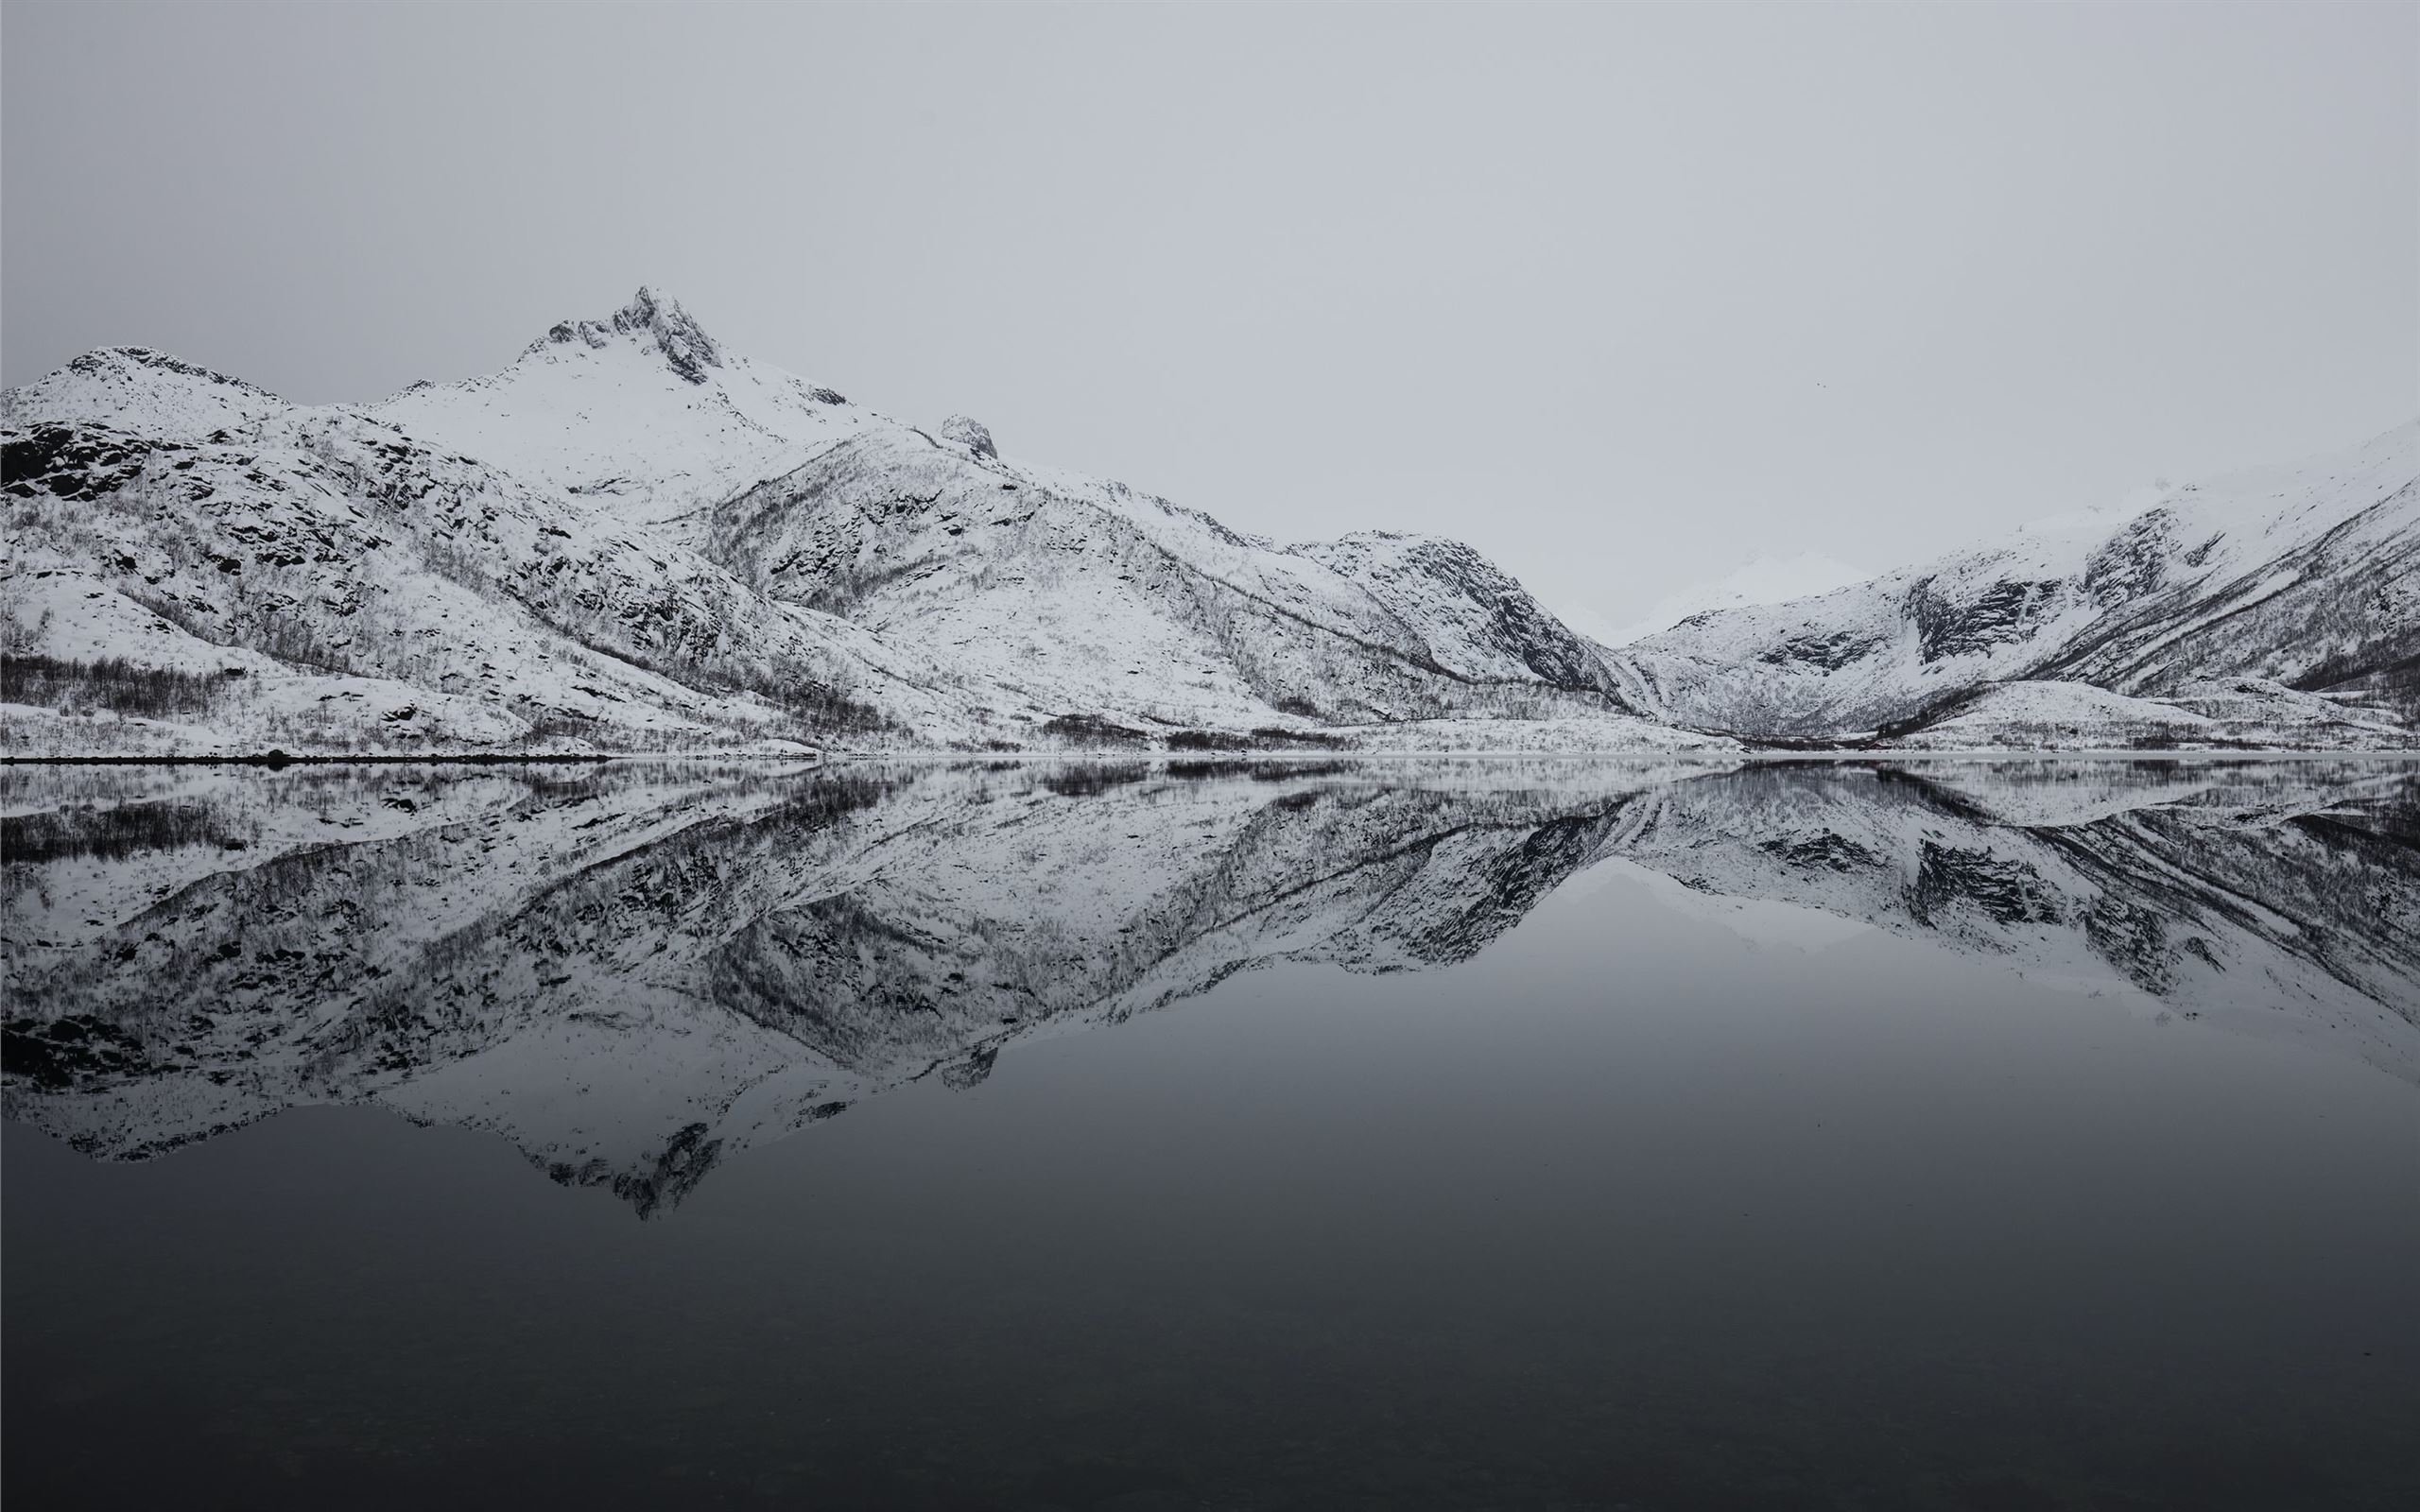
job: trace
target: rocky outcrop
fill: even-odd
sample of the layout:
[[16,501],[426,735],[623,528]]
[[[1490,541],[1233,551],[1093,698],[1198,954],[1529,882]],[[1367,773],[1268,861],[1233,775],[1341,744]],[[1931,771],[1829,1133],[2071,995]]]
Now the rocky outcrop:
[[527,349],[527,353],[538,353],[548,346],[578,342],[593,350],[604,350],[615,335],[637,335],[647,342],[679,376],[690,384],[702,385],[710,381],[706,369],[723,367],[721,349],[674,300],[657,297],[643,285],[631,302],[603,320],[569,320],[559,323]]
[[998,453],[990,430],[981,422],[962,415],[952,415],[942,421],[936,430],[939,438],[966,448],[977,456],[996,459]]

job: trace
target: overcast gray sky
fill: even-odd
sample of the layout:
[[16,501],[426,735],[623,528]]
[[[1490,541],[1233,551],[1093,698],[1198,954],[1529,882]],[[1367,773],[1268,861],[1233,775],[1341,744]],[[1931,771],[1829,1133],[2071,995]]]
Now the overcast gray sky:
[[1591,606],[1613,622],[1755,551],[1820,550],[1876,569],[2144,485],[2348,444],[2420,413],[2420,7],[1266,8],[56,5],[9,0],[0,24],[0,365],[16,384],[98,344],[151,344],[308,401],[376,398],[410,381],[494,370],[555,319],[610,312],[643,281],[671,292],[726,343],[911,421],[974,413],[1012,455],[1115,476],[1288,541],[1383,525],[1468,539],[1559,605]]

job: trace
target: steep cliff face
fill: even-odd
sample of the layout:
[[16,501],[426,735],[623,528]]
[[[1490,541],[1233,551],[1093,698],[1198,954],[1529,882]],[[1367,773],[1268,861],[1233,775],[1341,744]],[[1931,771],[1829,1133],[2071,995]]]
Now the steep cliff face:
[[[2413,711],[2403,697],[2420,644],[2420,423],[2396,429],[2348,454],[2173,490],[2154,507],[2124,518],[2087,514],[2045,523],[1997,542],[1795,603],[1708,612],[1606,656],[1623,689],[1642,710],[1693,727],[1801,740],[1902,734],[1974,711],[1974,700],[1999,684],[2066,685],[2167,706],[2126,711],[2082,693],[2058,710],[2056,694],[2035,694],[2042,727],[2068,726],[2069,745],[2143,725],[2217,722],[2214,742],[2346,744],[2411,744]],[[2260,683],[2328,699],[2332,713],[2265,693]],[[1987,722],[2000,738],[2025,744],[2025,717]]]

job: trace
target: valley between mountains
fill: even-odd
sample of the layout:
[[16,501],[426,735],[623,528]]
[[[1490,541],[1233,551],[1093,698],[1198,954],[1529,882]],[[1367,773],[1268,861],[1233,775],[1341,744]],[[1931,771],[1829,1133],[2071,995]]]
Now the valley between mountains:
[[1277,544],[1133,488],[1006,456],[977,421],[909,425],[724,347],[670,300],[646,290],[609,318],[559,323],[494,375],[412,387],[375,404],[305,405],[147,348],[104,348],[2,396],[0,755],[10,757],[948,750],[1516,750],[1726,755],[1747,748],[2408,748],[2420,745],[2420,421],[2332,457],[2182,488],[2132,513],[2082,515],[1797,602],[1718,609],[1621,647],[1576,634],[1501,568],[1458,541],[1372,529],[1336,541]]

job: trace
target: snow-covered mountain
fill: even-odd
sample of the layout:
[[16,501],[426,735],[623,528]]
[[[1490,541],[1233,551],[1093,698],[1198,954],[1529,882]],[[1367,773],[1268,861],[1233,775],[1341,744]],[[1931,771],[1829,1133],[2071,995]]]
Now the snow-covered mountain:
[[438,444],[474,455],[527,482],[600,502],[616,520],[641,524],[679,519],[781,471],[879,420],[840,394],[724,349],[673,301],[642,288],[631,303],[602,320],[567,320],[553,327],[500,373],[449,384],[419,383],[372,408],[374,414]]
[[1292,738],[1343,724],[1359,742],[1423,721],[1557,715],[1617,748],[1717,745],[1632,717],[1599,654],[1478,555],[1452,542],[1380,535],[1286,549],[1116,484],[1003,460],[986,429],[961,416],[930,432],[853,406],[839,394],[729,352],[670,300],[644,290],[607,318],[559,323],[499,374],[450,385],[419,384],[377,405],[294,405],[234,379],[139,348],[97,352],[1,398],[9,527],[0,635],[20,668],[0,730],[17,752],[593,747],[915,743],[982,747]]
[[1876,737],[1962,747],[2112,745],[2412,745],[2420,659],[2420,422],[2338,455],[2180,488],[2136,510],[2072,515],[2031,525],[1997,541],[1796,602],[1706,611],[1606,656],[1628,700],[1644,711],[1689,727],[1814,741]]
[[2175,491],[2132,513],[2055,521],[1991,546],[1787,603],[1761,602],[1841,571],[1820,557],[1755,564],[1671,627],[1614,649],[1574,632],[1500,568],[1461,543],[1378,530],[1284,546],[1123,485],[1013,458],[977,420],[911,426],[727,349],[669,299],[646,290],[608,318],[560,322],[495,375],[412,387],[373,405],[293,405],[251,384],[141,348],[101,350],[0,397],[7,530],[0,568],[0,750],[14,755],[942,747],[974,749],[1310,744],[1386,748],[1721,750],[1737,739],[1961,746],[2380,746],[2420,742],[2420,424],[2348,455]]
[[1863,582],[1873,576],[1818,551],[1806,551],[1784,557],[1759,553],[1720,578],[1677,591],[1661,599],[1642,616],[1619,629],[1610,629],[1599,640],[1608,647],[1623,646],[1668,629],[1692,617],[1716,610],[1786,603],[1818,595]]
[[965,1086],[1033,1038],[1115,1024],[1275,961],[1373,972],[1443,967],[1476,955],[1565,879],[1599,864],[1666,879],[1696,918],[1729,909],[1761,938],[1823,939],[1858,927],[1886,930],[2151,1012],[2305,1043],[2420,1085],[2420,860],[2409,841],[2419,794],[2400,765],[1730,765],[1569,763],[1390,763],[1382,769],[1227,761],[955,768],[853,766],[837,776],[752,765],[553,768],[24,768],[0,787],[0,966],[7,987],[5,1111],[102,1158],[146,1158],[306,1102],[367,1103],[506,1135],[557,1181],[610,1187],[644,1213],[672,1204],[720,1160],[923,1076]]
[[1386,725],[1470,713],[1624,713],[1598,651],[1541,610],[1516,581],[1459,543],[1381,533],[1288,549],[1229,530],[1208,516],[1115,484],[1002,459],[986,449],[895,425],[875,425],[713,509],[707,555],[774,601],[830,613],[1005,690],[1029,707],[1087,711],[1137,732],[1185,725],[1244,730],[1290,718],[1318,725]]

